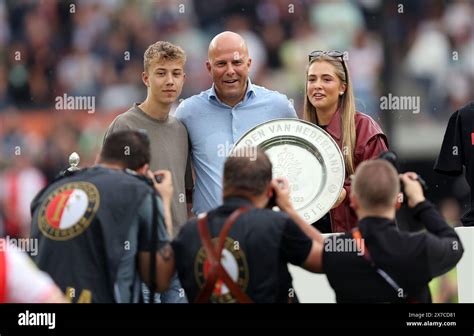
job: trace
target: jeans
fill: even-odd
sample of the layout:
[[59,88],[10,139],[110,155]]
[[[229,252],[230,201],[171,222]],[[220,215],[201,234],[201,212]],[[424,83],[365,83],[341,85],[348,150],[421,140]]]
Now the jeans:
[[[176,272],[175,272],[171,280],[168,290],[160,294],[155,292],[154,297],[154,303],[188,303],[184,290],[182,287]],[[149,290],[146,285],[142,283],[142,292],[144,299],[144,303],[149,303]]]

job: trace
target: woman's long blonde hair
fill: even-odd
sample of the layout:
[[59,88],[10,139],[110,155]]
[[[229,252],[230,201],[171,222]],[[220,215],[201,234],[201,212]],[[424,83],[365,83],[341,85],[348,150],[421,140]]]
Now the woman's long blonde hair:
[[342,136],[342,149],[346,170],[348,176],[354,173],[354,153],[356,141],[355,120],[355,100],[349,74],[347,69],[347,79],[342,62],[346,61],[325,55],[322,55],[317,57],[312,58],[306,70],[305,99],[304,104],[303,119],[314,124],[318,125],[318,121],[316,109],[309,100],[307,93],[307,80],[309,67],[315,62],[326,62],[330,64],[334,67],[336,76],[344,83],[346,84],[346,89],[343,95],[339,97],[339,102],[338,106],[341,110]]

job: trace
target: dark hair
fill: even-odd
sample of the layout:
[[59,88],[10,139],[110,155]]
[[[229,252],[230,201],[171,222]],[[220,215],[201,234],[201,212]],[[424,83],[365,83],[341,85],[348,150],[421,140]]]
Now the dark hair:
[[232,156],[228,157],[224,166],[223,189],[224,197],[233,196],[257,196],[263,193],[266,189],[272,178],[272,164],[265,152],[259,148],[255,147],[246,147],[242,149],[235,151]]
[[106,138],[100,155],[100,162],[118,164],[128,169],[135,170],[150,162],[150,143],[149,138],[145,131],[131,130],[125,130],[121,131],[118,131],[111,134]]

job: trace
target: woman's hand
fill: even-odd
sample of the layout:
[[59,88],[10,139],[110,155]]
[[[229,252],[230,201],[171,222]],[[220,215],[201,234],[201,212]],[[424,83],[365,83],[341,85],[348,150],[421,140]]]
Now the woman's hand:
[[338,206],[342,204],[342,203],[345,199],[347,195],[346,189],[344,188],[342,188],[341,193],[340,193],[338,198],[336,202],[331,209],[337,208]]

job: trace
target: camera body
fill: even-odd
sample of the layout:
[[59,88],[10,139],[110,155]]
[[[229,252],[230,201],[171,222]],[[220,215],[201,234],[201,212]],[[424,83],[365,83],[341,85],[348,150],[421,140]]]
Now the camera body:
[[[380,153],[379,157],[377,158],[382,159],[387,161],[392,164],[392,165],[396,170],[399,174],[398,162],[398,158],[395,152],[391,151],[387,151]],[[400,191],[403,195],[403,200],[402,204],[407,204],[408,200],[408,198],[404,190],[404,184],[402,180],[400,180]],[[422,185],[423,191],[425,194],[428,188],[427,185],[423,178],[417,174],[417,178],[418,182]]]
[[[272,186],[272,196],[270,197],[268,202],[266,208],[271,209],[275,208],[273,207],[278,207],[277,203],[276,202],[277,196],[277,192]],[[282,187],[284,185],[283,182],[279,181],[278,180],[278,185]]]
[[[134,171],[130,169],[126,168],[124,171],[129,174],[136,177],[137,178],[144,181],[151,186],[155,185],[154,184],[154,181],[147,176],[138,174]],[[154,175],[154,178],[157,184],[162,182],[162,176],[158,175]]]
[[273,193],[268,202],[266,208],[271,209],[273,209],[276,205],[277,207],[276,200],[276,191],[274,190],[273,189]]

